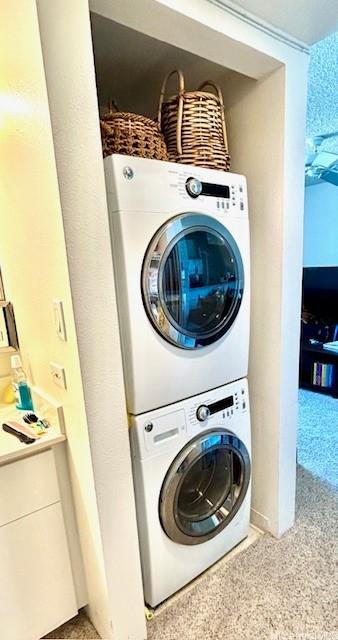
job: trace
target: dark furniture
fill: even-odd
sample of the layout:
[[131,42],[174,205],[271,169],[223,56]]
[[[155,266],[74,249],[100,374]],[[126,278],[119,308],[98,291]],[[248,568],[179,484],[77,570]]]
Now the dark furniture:
[[[311,344],[310,340],[314,339],[322,343],[338,339],[337,331],[338,319],[338,267],[309,267],[303,269],[303,290],[302,321],[299,378],[300,387],[313,390],[319,393],[329,394],[338,397],[338,353],[323,349],[322,344]],[[333,364],[335,368],[333,383],[329,388],[313,384],[313,365],[316,361],[325,364]]]
[[[301,346],[300,359],[300,388],[310,389],[317,392],[331,395],[338,398],[338,354],[325,349],[321,346],[303,343]],[[320,362],[324,364],[334,364],[336,373],[333,380],[333,385],[330,387],[323,387],[313,384],[312,380],[313,372],[313,362]]]

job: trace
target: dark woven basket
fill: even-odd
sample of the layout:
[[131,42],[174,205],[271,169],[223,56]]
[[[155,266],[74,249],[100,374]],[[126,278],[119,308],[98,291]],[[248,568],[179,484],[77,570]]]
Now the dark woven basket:
[[108,113],[102,116],[100,120],[103,155],[105,157],[115,153],[154,159],[161,160],[167,160],[169,159],[164,138],[157,123],[150,119],[144,116],[132,113],[115,111],[111,105]]

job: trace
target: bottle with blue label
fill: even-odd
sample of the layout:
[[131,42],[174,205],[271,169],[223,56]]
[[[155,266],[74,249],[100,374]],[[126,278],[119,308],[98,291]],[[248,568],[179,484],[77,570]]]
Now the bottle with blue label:
[[17,354],[11,357],[12,379],[13,388],[15,393],[16,399],[16,408],[23,410],[33,410],[33,405],[32,401],[31,392],[28,384],[26,375],[22,367],[21,357]]

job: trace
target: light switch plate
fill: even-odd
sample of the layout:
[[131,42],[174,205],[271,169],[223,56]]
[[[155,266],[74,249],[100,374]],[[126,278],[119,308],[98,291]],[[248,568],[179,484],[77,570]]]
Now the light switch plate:
[[53,302],[54,317],[56,332],[60,339],[64,341],[67,340],[65,320],[64,318],[63,305],[62,301],[59,299],[54,299]]
[[54,362],[50,362],[50,367],[52,378],[55,384],[60,387],[64,389],[68,388],[67,387],[66,382],[65,370],[62,365],[59,364]]

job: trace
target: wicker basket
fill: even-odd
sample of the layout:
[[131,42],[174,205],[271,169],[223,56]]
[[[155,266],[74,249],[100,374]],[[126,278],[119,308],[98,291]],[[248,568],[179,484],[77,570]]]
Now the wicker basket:
[[169,160],[168,155],[163,136],[156,122],[144,116],[132,113],[122,112],[117,111],[117,108],[110,104],[108,113],[102,116],[100,121],[103,155],[105,157],[114,153],[135,156],[160,160]]
[[[203,83],[197,91],[185,91],[183,71],[175,70],[168,74],[164,80],[161,90],[158,112],[158,128],[162,130],[169,154],[169,160],[177,162],[226,171],[230,170],[230,157],[228,151],[227,137],[224,114],[224,105],[221,90],[214,82],[208,81]],[[164,100],[168,79],[176,73],[179,77],[179,94]],[[206,85],[214,88],[217,95],[202,90]]]

